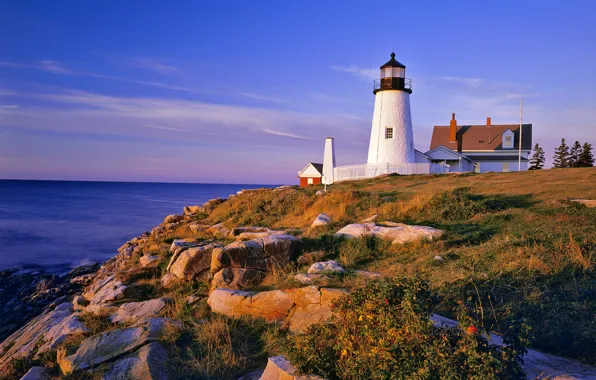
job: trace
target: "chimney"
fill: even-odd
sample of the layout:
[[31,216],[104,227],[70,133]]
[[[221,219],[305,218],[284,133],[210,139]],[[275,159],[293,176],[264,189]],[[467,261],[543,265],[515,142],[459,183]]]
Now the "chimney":
[[492,123],[491,122],[491,117],[487,117],[486,125],[487,127],[491,127]]
[[334,183],[334,169],[336,165],[335,159],[335,155],[334,138],[328,136],[325,141],[324,157],[323,162],[323,177],[325,177],[325,183],[329,185]]
[[453,113],[452,116],[452,118],[450,122],[449,133],[449,141],[452,142],[456,142],[457,140],[456,136],[457,134],[457,122],[455,118],[455,113]]

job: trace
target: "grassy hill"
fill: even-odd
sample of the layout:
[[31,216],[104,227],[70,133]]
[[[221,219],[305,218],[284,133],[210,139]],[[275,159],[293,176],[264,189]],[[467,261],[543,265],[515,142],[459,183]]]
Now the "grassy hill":
[[[596,168],[580,168],[521,172],[476,174],[469,173],[438,176],[394,176],[336,184],[323,196],[313,195],[318,188],[281,192],[261,191],[247,192],[220,205],[209,216],[210,222],[225,222],[231,226],[254,225],[288,229],[305,238],[308,251],[319,251],[328,258],[336,258],[347,267],[372,270],[393,276],[420,276],[429,281],[438,299],[439,311],[448,316],[454,316],[457,300],[467,300],[478,307],[488,329],[502,332],[523,320],[532,327],[531,345],[536,348],[596,364],[596,210],[568,201],[575,198],[596,199]],[[359,221],[376,214],[380,220],[433,226],[448,231],[444,239],[405,245],[391,245],[371,238],[339,243],[330,236],[345,224]],[[324,228],[310,229],[309,225],[320,212],[330,215],[334,222]],[[279,275],[269,281],[270,287],[283,287],[287,276]],[[293,267],[287,272],[296,272],[302,269]]]

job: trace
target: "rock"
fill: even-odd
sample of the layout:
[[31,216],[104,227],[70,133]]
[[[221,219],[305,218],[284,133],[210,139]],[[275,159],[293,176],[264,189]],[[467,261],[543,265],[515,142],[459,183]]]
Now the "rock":
[[65,375],[72,373],[78,370],[90,369],[135,351],[141,347],[158,340],[168,328],[179,328],[179,323],[165,319],[152,319],[144,326],[113,330],[84,339],[74,354],[68,356],[64,349],[58,349],[57,361],[62,371]]
[[299,273],[294,276],[294,279],[299,282],[303,284],[309,284],[319,280],[328,278],[328,277],[322,274],[307,274]]
[[382,277],[382,275],[380,273],[364,271],[365,270],[355,270],[354,273],[356,276],[368,279],[373,279]]
[[323,190],[319,190],[314,194],[317,195],[324,195],[326,192]]
[[323,226],[328,224],[332,222],[331,217],[325,214],[319,214],[312,223],[311,226],[312,227]]
[[362,220],[361,223],[370,223],[375,222],[378,218],[378,214],[377,216],[376,214],[368,218]]
[[444,258],[440,256],[436,255],[435,257],[434,255],[434,260],[436,261],[440,261],[440,262],[444,261]]
[[312,264],[308,270],[308,274],[332,273],[337,274],[345,273],[345,269],[338,264],[337,262],[333,260],[323,262],[319,262]]
[[224,268],[215,274],[211,282],[211,291],[217,288],[224,288],[236,290],[259,284],[265,277],[265,272],[259,270],[247,268]]
[[260,380],[264,372],[265,368],[261,368],[261,369],[256,370],[245,374],[238,378],[237,380]]
[[172,302],[172,298],[160,298],[146,301],[125,303],[121,305],[115,313],[110,316],[111,321],[114,323],[123,323],[138,324],[146,322],[151,319],[158,317],[160,313],[166,306]]
[[142,267],[155,266],[157,266],[159,258],[159,256],[151,255],[144,255],[140,257],[139,261]]
[[184,219],[185,218],[181,215],[172,214],[167,216],[164,219],[163,224],[169,224],[176,223]]
[[279,234],[284,234],[284,231],[272,230],[267,228],[261,227],[242,227],[238,228],[234,228],[230,233],[229,237],[237,240],[238,241],[247,240],[251,240],[265,237],[270,235]]
[[48,373],[47,368],[39,366],[34,366],[29,369],[29,370],[20,380],[48,380],[51,378],[50,377]]
[[213,275],[222,269],[227,268],[241,268],[254,269],[262,271],[272,270],[272,268],[281,267],[288,264],[297,251],[300,240],[294,236],[282,234],[284,235],[272,235],[253,240],[232,243],[222,248],[214,249],[211,264],[211,274]]
[[574,202],[582,204],[589,208],[593,208],[596,207],[596,200],[584,199],[572,199],[571,202]]
[[213,243],[211,244],[184,249],[178,256],[173,256],[167,268],[168,271],[180,279],[188,281],[196,278],[207,277],[211,266],[212,257],[214,249],[223,247],[217,243]]
[[219,198],[213,198],[215,199],[211,199],[203,204],[201,207],[202,207],[202,212],[209,214],[219,205],[225,202],[225,199]]
[[170,288],[176,285],[182,281],[172,273],[166,273],[162,278],[160,282],[164,288]]
[[325,380],[325,379],[316,375],[298,375],[298,370],[283,356],[268,357],[268,363],[260,379],[261,380]]
[[210,225],[207,225],[194,222],[196,223],[190,223],[188,226],[191,231],[195,233],[201,232],[204,231],[210,227]]
[[79,295],[75,296],[74,296],[72,300],[73,308],[75,310],[81,311],[85,309],[85,307],[89,305],[89,301],[88,301],[83,297]]
[[417,226],[387,222],[382,225],[378,225],[374,223],[354,224],[347,225],[335,234],[335,236],[342,237],[351,238],[363,236],[376,236],[383,239],[391,240],[393,244],[400,244],[425,239],[431,240],[442,236],[444,232],[435,228],[424,226]]
[[92,261],[82,265],[81,265],[73,269],[69,272],[68,272],[67,276],[74,278],[80,276],[94,273],[98,270],[100,266],[97,262]]
[[166,368],[168,357],[166,349],[158,342],[154,342],[142,347],[132,354],[116,361],[110,367],[104,374],[101,380],[125,380],[132,379],[155,380],[164,380],[169,378],[168,372]]
[[183,210],[184,215],[190,215],[197,214],[203,212],[203,210],[201,206],[197,205],[194,205],[190,206],[185,206]]
[[37,357],[41,354],[56,348],[60,344],[70,336],[79,334],[88,333],[89,329],[78,319],[79,313],[73,313],[62,320],[53,326],[44,334],[43,339],[44,343],[37,349],[36,356]]
[[228,228],[227,229],[223,223],[219,223],[217,224],[212,226],[207,229],[206,231],[210,233],[217,238],[226,238],[230,234],[230,230]]
[[302,255],[297,259],[297,263],[300,265],[307,265],[309,266],[316,262],[321,261],[325,256],[325,252],[323,251],[316,251],[312,252],[306,253]]
[[189,248],[202,246],[210,243],[203,240],[183,239],[174,239],[170,247],[170,251],[172,254],[172,260],[183,251]]
[[73,307],[71,303],[62,303],[52,310],[46,310],[40,315],[30,321],[7,338],[0,346],[0,367],[15,359],[27,357],[31,357],[36,353],[40,351],[37,348],[40,341],[45,338],[43,349],[57,345],[56,341],[62,341],[69,335],[86,331],[84,327],[73,316]]
[[332,301],[348,292],[342,289],[318,288],[314,285],[309,287],[281,290],[264,291],[260,293],[226,289],[215,289],[208,298],[208,302],[213,312],[236,318],[246,315],[263,318],[270,323],[276,322],[286,324],[292,332],[302,332],[311,325],[329,318],[332,314]]
[[124,298],[127,288],[122,281],[116,279],[114,274],[93,283],[82,295],[91,302],[88,308],[96,309],[119,299]]

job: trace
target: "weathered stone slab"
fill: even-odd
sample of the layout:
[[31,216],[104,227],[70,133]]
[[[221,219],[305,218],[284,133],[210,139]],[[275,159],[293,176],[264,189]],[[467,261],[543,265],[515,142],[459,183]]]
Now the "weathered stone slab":
[[319,214],[312,223],[311,226],[311,227],[315,227],[327,225],[327,224],[331,223],[332,220],[331,217],[326,214]]
[[207,229],[206,231],[210,233],[217,238],[227,238],[230,233],[230,229],[228,229],[223,223],[219,223],[217,224],[212,226],[208,228]]
[[323,262],[319,262],[312,264],[308,270],[308,274],[322,274],[327,273],[340,274],[345,273],[345,269],[339,265],[336,261],[332,260]]
[[409,225],[398,223],[386,222],[382,225],[378,225],[374,223],[351,224],[346,226],[337,232],[334,236],[350,238],[365,236],[375,236],[384,239],[391,240],[393,244],[401,244],[426,239],[430,240],[442,236],[444,232],[441,230],[426,226],[421,226]]
[[284,356],[277,356],[275,357],[269,357],[267,366],[260,379],[261,380],[324,380],[326,379],[315,375],[298,375],[298,371]]
[[111,364],[109,369],[103,375],[102,380],[125,380],[132,379],[155,380],[165,380],[170,378],[166,366],[168,355],[166,349],[158,342],[154,342],[142,347],[134,353]]
[[122,304],[115,313],[110,316],[111,321],[114,323],[123,323],[138,324],[146,322],[151,319],[158,317],[160,313],[166,306],[172,302],[172,298],[161,298],[138,302],[133,302]]
[[174,274],[177,278],[185,280],[191,280],[195,278],[206,277],[209,273],[211,267],[212,255],[214,249],[223,247],[219,244],[213,243],[210,244],[188,248],[182,251],[177,255],[172,257],[167,269],[170,273]]
[[156,266],[157,265],[159,260],[159,256],[153,255],[144,255],[140,257],[139,261],[142,267]]
[[50,378],[47,368],[39,366],[35,366],[29,369],[29,371],[19,380],[49,380]]
[[211,282],[211,291],[217,288],[223,288],[237,290],[256,285],[262,281],[266,275],[263,271],[247,268],[224,268],[215,274]]

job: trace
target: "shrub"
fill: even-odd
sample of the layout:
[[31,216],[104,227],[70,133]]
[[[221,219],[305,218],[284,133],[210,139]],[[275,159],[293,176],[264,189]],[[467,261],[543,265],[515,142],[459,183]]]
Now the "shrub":
[[314,373],[334,379],[377,379],[410,378],[436,379],[443,378],[523,378],[519,356],[525,352],[522,339],[505,337],[506,346],[501,347],[489,344],[485,336],[486,332],[472,318],[460,318],[460,328],[436,327],[430,319],[433,300],[427,284],[419,279],[392,279],[374,280],[355,289],[351,294],[340,299],[335,306],[336,316],[326,322],[311,326],[305,333],[287,339],[286,354],[292,363],[304,373]]
[[460,220],[472,218],[476,214],[501,211],[509,208],[509,204],[495,196],[481,199],[472,199],[467,188],[459,188],[452,191],[445,191],[437,194],[431,198],[427,205],[426,210],[430,216],[439,221]]
[[348,267],[352,267],[380,258],[382,251],[388,248],[390,244],[388,241],[376,238],[375,236],[363,236],[356,238],[348,239],[341,244],[339,248],[339,257],[343,264]]

